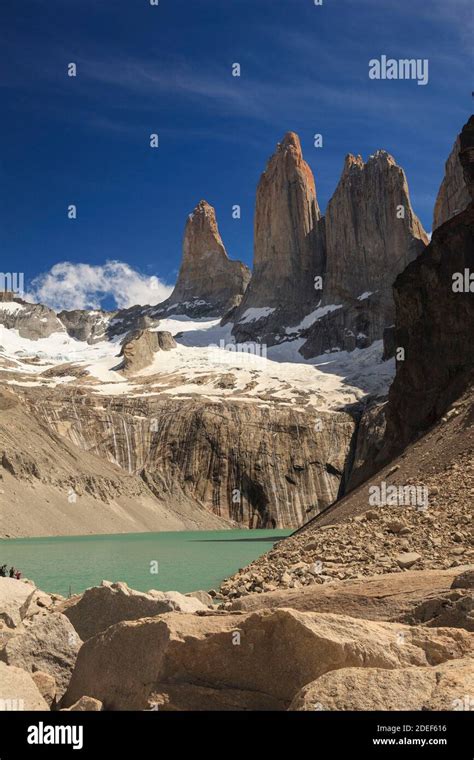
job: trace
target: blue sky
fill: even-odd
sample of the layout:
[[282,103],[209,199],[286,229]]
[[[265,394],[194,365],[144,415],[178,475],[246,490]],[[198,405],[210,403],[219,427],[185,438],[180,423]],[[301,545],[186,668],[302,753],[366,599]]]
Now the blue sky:
[[[472,0],[323,0],[323,6],[314,6],[314,0],[160,0],[158,8],[140,0],[2,0],[0,22],[7,35],[0,54],[0,96],[2,101],[0,179],[0,243],[3,271],[24,271],[27,282],[59,262],[103,266],[108,259],[125,262],[146,278],[152,275],[171,285],[177,276],[185,218],[202,197],[215,206],[221,233],[230,256],[252,264],[254,193],[266,161],[285,132],[292,129],[300,134],[305,157],[315,174],[319,202],[323,211],[339,179],[345,154],[360,153],[365,158],[379,148],[387,149],[406,171],[414,208],[429,232],[434,201],[453,140],[473,108],[469,76],[472,69]],[[415,81],[373,81],[368,78],[368,61],[383,54],[395,58],[429,58],[429,85],[419,87]],[[77,204],[78,220],[67,220],[67,205]],[[159,133],[160,148],[149,148],[149,134]],[[313,147],[313,134],[323,133],[324,148]],[[77,78],[67,77],[67,63],[77,63]],[[242,219],[232,220],[232,205],[241,204]],[[231,77],[232,63],[241,63],[242,77]]]

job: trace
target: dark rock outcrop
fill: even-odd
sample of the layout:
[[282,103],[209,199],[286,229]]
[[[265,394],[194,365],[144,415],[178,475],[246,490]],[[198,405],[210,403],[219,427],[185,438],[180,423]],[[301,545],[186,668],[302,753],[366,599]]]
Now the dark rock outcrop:
[[121,368],[125,373],[131,374],[135,373],[148,366],[152,363],[154,355],[158,351],[169,351],[176,347],[176,343],[170,332],[164,331],[155,331],[144,329],[146,330],[137,330],[127,335],[122,345],[122,349],[120,355],[123,356],[123,362]]
[[[388,319],[387,308],[387,300],[382,293],[378,292],[359,299],[350,299],[332,310],[322,306],[314,312],[315,319],[309,327],[299,333],[300,337],[305,338],[305,342],[300,349],[301,355],[306,359],[311,358],[332,350],[352,351],[357,348],[366,348],[382,337]],[[287,332],[291,332],[291,327]]]
[[110,322],[116,312],[108,312],[101,310],[94,311],[80,310],[76,310],[68,311],[64,310],[58,313],[58,317],[64,326],[69,335],[75,339],[80,341],[84,341],[91,344],[107,339],[108,335]]
[[[397,362],[397,374],[390,390],[387,414],[387,428],[384,456],[389,458],[406,446],[409,442],[436,422],[472,381],[474,364],[474,202],[467,209],[453,217],[435,231],[429,246],[397,279],[394,286],[396,309],[396,345],[405,349],[405,360]],[[472,188],[474,172],[474,116],[462,132],[463,162],[466,184]]]

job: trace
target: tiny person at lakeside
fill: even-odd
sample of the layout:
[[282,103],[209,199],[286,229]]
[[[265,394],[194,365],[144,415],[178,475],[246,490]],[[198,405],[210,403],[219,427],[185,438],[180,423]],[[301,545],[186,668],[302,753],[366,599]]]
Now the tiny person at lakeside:
[[9,577],[11,578],[15,577],[16,571],[16,570],[13,565],[10,569],[9,573]]
[[21,572],[18,570],[15,571],[15,575],[14,577],[18,580],[22,579],[21,578]]
[[0,577],[7,577],[7,565],[5,564],[0,567]]

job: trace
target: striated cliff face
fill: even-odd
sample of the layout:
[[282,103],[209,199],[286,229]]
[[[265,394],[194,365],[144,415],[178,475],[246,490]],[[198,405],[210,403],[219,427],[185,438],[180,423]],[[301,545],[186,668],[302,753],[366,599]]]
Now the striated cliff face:
[[[406,358],[397,364],[397,374],[390,390],[387,414],[387,431],[384,452],[385,457],[392,455],[433,424],[472,381],[474,366],[474,281],[474,202],[467,209],[451,218],[435,231],[430,245],[418,259],[410,264],[395,282],[396,323],[395,334],[396,345],[405,348]],[[474,117],[470,118],[461,135],[463,168],[466,186],[473,190],[474,174]]]
[[183,257],[176,285],[169,299],[160,305],[160,309],[170,311],[170,307],[175,306],[174,313],[190,313],[201,316],[214,314],[220,316],[239,303],[247,287],[251,274],[249,270],[241,261],[230,261],[219,233],[214,208],[202,199],[188,218],[185,230],[183,246]]
[[471,198],[464,177],[463,170],[460,159],[461,141],[459,135],[455,142],[452,150],[445,164],[445,174],[439,189],[434,209],[433,224],[433,231],[455,215],[462,212],[469,204]]
[[[324,248],[318,225],[321,216],[317,200],[314,178],[310,168],[303,158],[300,141],[296,133],[288,132],[269,161],[257,188],[254,228],[254,268],[251,282],[237,313],[233,317],[237,323],[241,320],[245,326],[249,309],[278,309],[280,321],[306,313],[317,300],[314,288],[314,277],[322,272],[324,265]],[[238,333],[241,326],[237,324],[234,333]],[[245,327],[240,330],[245,333]]]
[[[44,405],[48,405],[48,395],[32,393],[29,397],[0,388],[0,536],[12,536],[79,535],[91,533],[110,533],[173,530],[226,529],[230,523],[203,509],[193,500],[177,492],[172,499],[158,496],[149,489],[141,477],[130,477],[125,469],[117,466],[111,458],[105,459],[72,443],[74,436],[60,435],[37,412],[39,394]],[[74,417],[78,427],[81,418],[80,411],[85,397],[72,394],[68,401],[69,409],[65,425]]]
[[323,303],[340,303],[347,299],[356,298],[365,292],[373,292],[389,288],[399,273],[422,251],[428,240],[420,222],[412,210],[407,182],[404,172],[387,152],[379,151],[365,163],[360,156],[347,155],[343,172],[337,188],[328,205],[325,217],[327,267],[323,295]]
[[297,527],[334,501],[338,494],[347,454],[354,430],[354,422],[348,414],[293,410],[287,407],[266,407],[243,403],[222,402],[217,404],[200,400],[168,400],[108,398],[93,399],[85,395],[60,399],[57,394],[46,399],[44,394],[35,403],[35,408],[49,428],[81,449],[117,465],[128,474],[138,476],[152,493],[165,502],[191,501],[219,517],[250,528]]

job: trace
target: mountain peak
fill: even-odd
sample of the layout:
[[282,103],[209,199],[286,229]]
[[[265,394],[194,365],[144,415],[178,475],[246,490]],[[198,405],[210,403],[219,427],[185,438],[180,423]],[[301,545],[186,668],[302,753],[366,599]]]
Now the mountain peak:
[[300,157],[302,155],[302,151],[300,139],[298,135],[294,132],[288,131],[285,135],[282,141],[278,146],[278,150],[282,152],[290,149],[294,149]]
[[[339,303],[346,297],[358,298],[363,292],[386,291],[389,320],[393,306],[391,296],[391,286],[394,279],[423,249],[429,240],[411,206],[408,187],[405,174],[386,150],[377,150],[365,163],[360,155],[347,154],[341,179],[327,207],[325,220],[327,267],[324,296],[323,301],[327,304]],[[398,209],[403,209],[403,216],[398,215]]]
[[357,156],[351,153],[348,153],[345,158],[343,172],[345,174],[355,167],[361,169],[364,167],[364,162],[362,157],[359,153]]
[[183,255],[177,282],[172,295],[161,307],[175,306],[186,312],[190,310],[194,314],[197,310],[203,314],[217,313],[221,314],[239,302],[246,288],[250,278],[250,272],[246,266],[238,261],[232,261],[229,257],[219,232],[215,210],[206,200],[201,199],[187,219],[183,243]]

